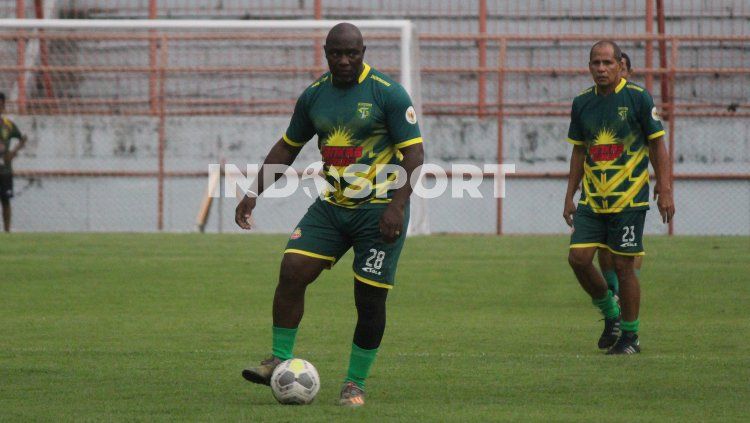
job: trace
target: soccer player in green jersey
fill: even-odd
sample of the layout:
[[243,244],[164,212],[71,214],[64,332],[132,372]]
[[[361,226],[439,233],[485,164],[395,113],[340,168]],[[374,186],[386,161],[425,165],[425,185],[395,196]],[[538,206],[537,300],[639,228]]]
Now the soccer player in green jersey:
[[[609,289],[613,292],[615,299],[619,301],[619,283],[615,270],[612,255],[607,248],[599,247],[597,254],[600,269]],[[629,81],[633,73],[631,59],[625,52],[622,52],[622,68],[621,77]],[[642,266],[643,256],[636,256],[634,259],[634,264],[636,276],[639,276],[639,273]]]
[[[663,140],[664,130],[651,96],[645,89],[622,78],[621,50],[614,41],[604,40],[597,43],[591,48],[589,66],[595,85],[579,94],[573,101],[570,126],[567,139],[573,146],[563,217],[573,229],[568,260],[579,282],[605,317],[605,327],[598,343],[599,348],[608,349],[606,354],[630,354],[641,352],[638,336],[639,324],[640,288],[633,264],[634,257],[644,254],[642,239],[646,213],[648,209],[649,183],[648,164],[650,159],[656,175],[654,194],[663,222],[668,224],[675,212],[668,172],[668,157]],[[621,311],[601,274],[593,265],[593,257],[598,247],[605,247],[611,252],[620,287]],[[574,194],[583,179],[582,192],[577,208],[574,200]]]
[[[258,366],[245,369],[242,374],[249,381],[267,385],[274,369],[279,363],[292,357],[296,334],[303,314],[305,289],[324,269],[329,268],[353,246],[354,252],[354,293],[358,319],[354,333],[348,370],[339,400],[340,405],[357,406],[364,404],[365,383],[385,330],[387,292],[393,287],[398,259],[404,243],[408,223],[411,174],[423,163],[422,140],[414,108],[408,95],[400,85],[363,61],[365,50],[361,33],[355,25],[342,23],[333,27],[327,36],[324,49],[330,70],[308,87],[299,98],[286,133],[271,149],[250,192],[241,201],[236,210],[235,222],[244,229],[251,229],[250,217],[258,194],[275,181],[264,181],[263,168],[273,164],[290,165],[306,142],[316,135],[324,164],[324,172],[331,189],[312,204],[291,235],[284,253],[273,303],[272,355]],[[395,174],[382,175],[385,168],[379,165],[399,166],[401,176],[407,181],[401,188],[396,185]]]
[[[26,136],[22,134],[14,122],[4,116],[6,98],[4,93],[0,93],[0,156],[2,156],[2,160],[0,160],[0,204],[2,207],[2,215],[5,232],[10,232],[11,222],[11,209],[10,200],[13,196],[13,183],[12,162],[15,158],[20,150],[24,147],[27,140]],[[12,138],[18,138],[19,142],[14,148],[10,148]]]

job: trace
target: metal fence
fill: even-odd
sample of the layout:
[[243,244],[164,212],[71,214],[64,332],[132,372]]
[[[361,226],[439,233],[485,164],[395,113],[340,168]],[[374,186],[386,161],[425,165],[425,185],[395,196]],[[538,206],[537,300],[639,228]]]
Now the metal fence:
[[[510,177],[507,199],[444,204],[435,220],[437,231],[509,233],[522,232],[556,232],[564,229],[560,217],[570,147],[563,144],[572,97],[592,83],[586,69],[588,51],[593,42],[605,37],[615,39],[633,60],[636,81],[650,90],[665,119],[678,212],[676,221],[666,229],[653,224],[651,232],[750,234],[750,48],[750,5],[744,1],[709,2],[699,1],[667,2],[652,0],[604,2],[568,1],[378,1],[180,1],[74,0],[53,2],[18,0],[0,3],[0,14],[20,18],[178,18],[327,19],[404,18],[414,20],[420,34],[422,105],[430,159],[439,163],[516,163],[518,172]],[[276,118],[281,129],[298,93],[311,78],[325,70],[321,49],[323,34],[302,40],[292,34],[268,34],[265,41],[284,51],[281,56],[253,49],[263,36],[166,34],[155,32],[138,36],[111,35],[108,46],[126,54],[120,60],[98,61],[92,59],[104,46],[92,36],[17,32],[3,34],[4,53],[0,58],[0,76],[3,86],[18,85],[18,92],[8,100],[8,111],[17,116],[56,115],[146,119],[158,134],[170,129],[163,116],[199,118],[215,116]],[[397,74],[397,63],[378,52],[393,42],[387,34],[372,34],[371,60],[386,73]],[[37,168],[18,171],[25,178],[66,177],[65,172]],[[148,165],[135,175],[133,169],[98,169],[108,176],[155,176]],[[205,170],[180,168],[172,178],[203,178]],[[473,215],[478,224],[468,226],[455,216]],[[515,201],[522,191],[543,199]],[[535,212],[538,224],[529,224],[529,211]],[[28,55],[31,45],[39,54]],[[79,172],[67,177],[84,177]]]

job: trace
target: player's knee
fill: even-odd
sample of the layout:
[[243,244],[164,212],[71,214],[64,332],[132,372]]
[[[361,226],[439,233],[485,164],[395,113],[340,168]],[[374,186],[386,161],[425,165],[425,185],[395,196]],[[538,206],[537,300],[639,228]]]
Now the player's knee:
[[386,301],[388,290],[384,288],[373,287],[360,282],[355,282],[355,304],[360,318],[379,320],[385,318]]
[[583,252],[582,250],[578,249],[570,249],[568,259],[569,264],[572,268],[576,269],[584,267],[591,263],[591,257]]
[[615,256],[613,260],[614,269],[618,276],[618,278],[622,278],[622,276],[628,276],[632,273],[634,273],[634,261],[633,257],[625,256]]
[[298,287],[304,287],[313,281],[319,272],[319,271],[311,265],[310,261],[307,257],[295,254],[285,254],[282,260],[279,279],[279,284],[283,286]]

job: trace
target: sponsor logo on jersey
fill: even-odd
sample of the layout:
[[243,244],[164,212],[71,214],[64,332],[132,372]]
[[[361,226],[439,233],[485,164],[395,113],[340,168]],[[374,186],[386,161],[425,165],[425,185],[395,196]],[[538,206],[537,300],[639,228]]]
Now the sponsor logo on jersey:
[[622,153],[624,149],[623,144],[606,144],[602,145],[594,145],[589,148],[589,155],[595,162],[608,161],[616,160]]
[[413,106],[411,106],[406,110],[405,115],[406,121],[412,125],[417,123],[417,118],[415,110]]
[[293,232],[290,237],[290,239],[294,240],[298,239],[302,237],[302,232],[301,228],[297,227]]
[[629,110],[628,107],[618,107],[618,114],[621,120],[623,121],[627,120],[628,110]]
[[323,146],[321,150],[322,157],[325,164],[331,166],[347,166],[351,164],[356,163],[359,158],[362,157],[362,147],[350,147],[328,146]]
[[357,107],[357,111],[361,119],[365,119],[369,117],[371,112],[372,105],[373,104],[369,103],[360,102]]
[[636,242],[625,242],[620,245],[620,247],[624,248],[627,247],[637,247],[638,245],[638,243]]

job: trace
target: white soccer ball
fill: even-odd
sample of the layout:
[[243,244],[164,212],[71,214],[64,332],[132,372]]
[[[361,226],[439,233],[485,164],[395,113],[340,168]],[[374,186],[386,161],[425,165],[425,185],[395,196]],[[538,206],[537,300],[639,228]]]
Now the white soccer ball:
[[305,360],[297,358],[293,358],[283,362],[276,367],[271,377],[270,385],[274,396],[280,403],[300,405],[312,403],[319,390],[320,384],[318,372],[312,364]]

